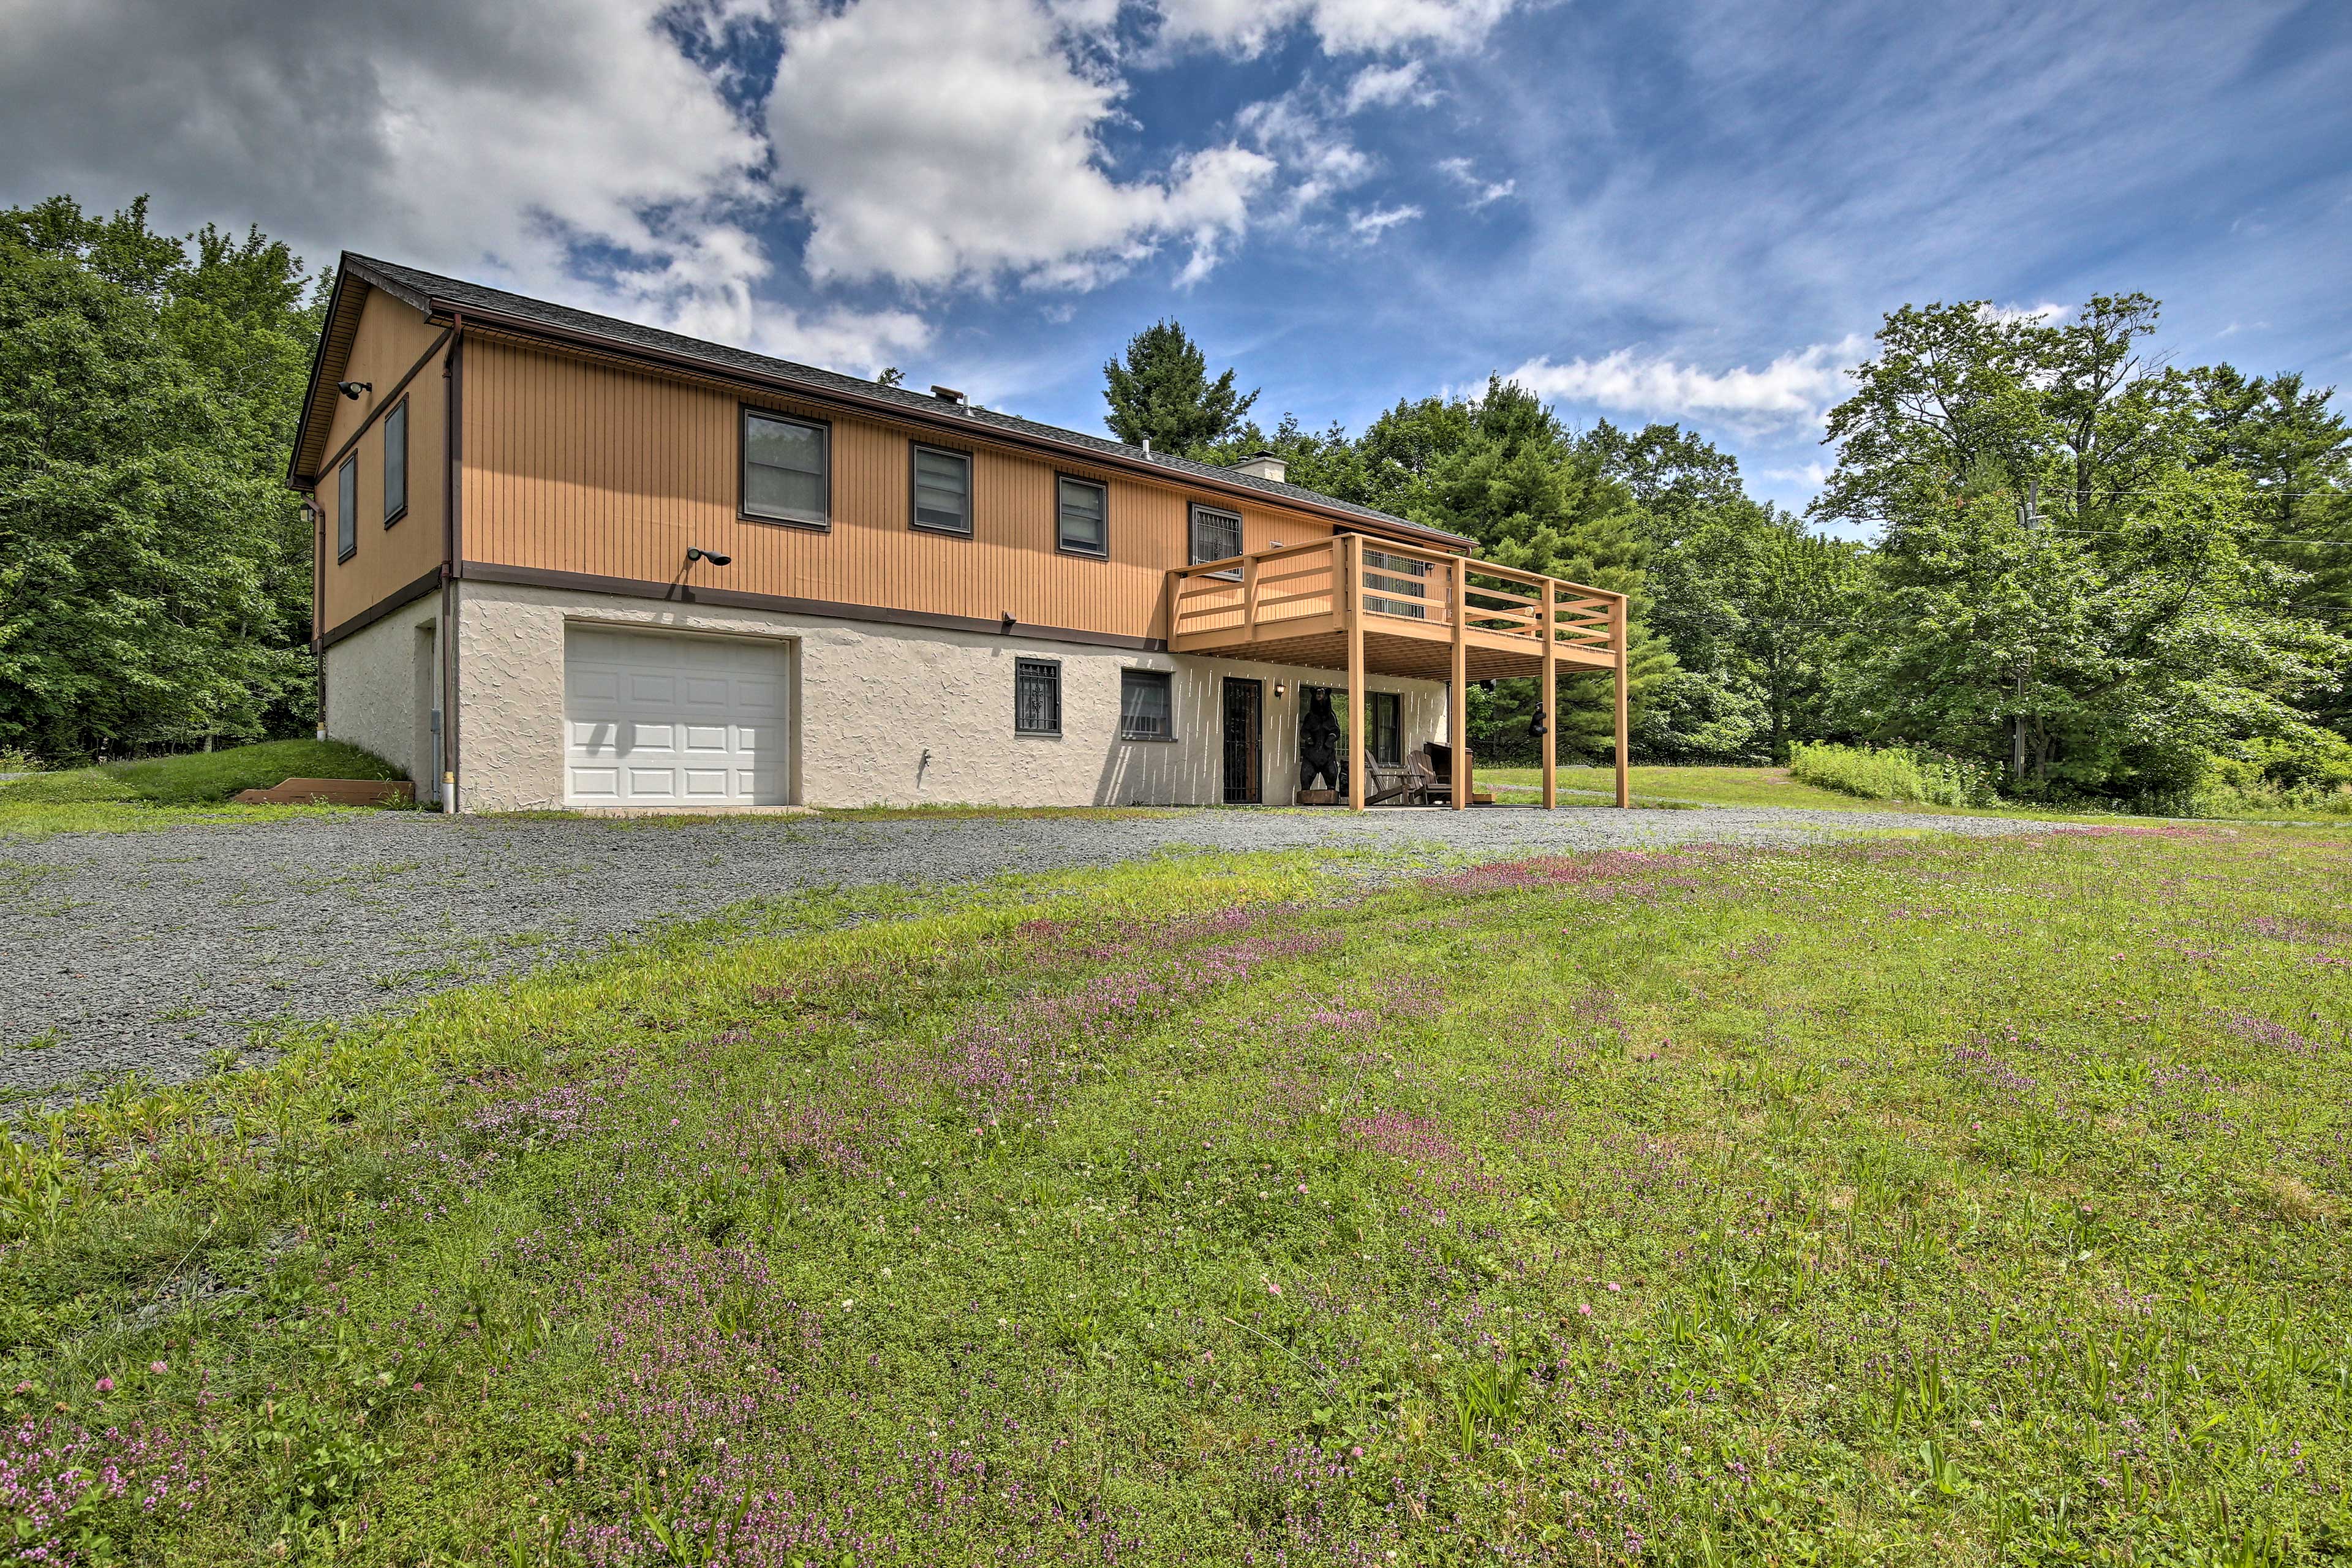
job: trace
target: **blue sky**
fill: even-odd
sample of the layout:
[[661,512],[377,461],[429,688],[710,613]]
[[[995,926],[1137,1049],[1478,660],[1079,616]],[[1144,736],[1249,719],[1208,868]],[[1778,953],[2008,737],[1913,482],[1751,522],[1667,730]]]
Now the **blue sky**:
[[1141,324],[1172,314],[1263,395],[1259,412],[1357,427],[1397,400],[1517,373],[1577,421],[1678,419],[1738,454],[1758,494],[1801,506],[1819,473],[1821,415],[1885,310],[1964,297],[2026,309],[2138,289],[2166,300],[2164,345],[2176,357],[2351,384],[2352,6],[2334,3],[2193,5],[1549,4],[1537,0],[445,0],[356,11],[278,0],[88,0],[72,7],[0,7],[0,195],[16,201],[64,190],[102,205],[150,190],[164,223],[257,222],[323,260],[346,245],[859,373],[887,363],[1034,417],[1098,429],[1102,363]]

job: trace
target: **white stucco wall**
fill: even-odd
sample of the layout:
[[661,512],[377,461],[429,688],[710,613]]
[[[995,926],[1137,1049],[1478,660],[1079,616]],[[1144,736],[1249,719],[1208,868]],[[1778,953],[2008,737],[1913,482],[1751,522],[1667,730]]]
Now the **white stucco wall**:
[[[569,624],[602,624],[780,639],[791,649],[794,694],[793,803],[811,805],[1217,804],[1222,798],[1222,678],[1233,674],[1265,682],[1265,800],[1287,805],[1296,787],[1297,724],[1304,684],[1343,685],[1331,671],[1096,647],[1020,637],[844,621],[473,582],[460,587],[461,806],[485,813],[563,805],[563,647]],[[1120,669],[1132,667],[1173,671],[1174,742],[1127,742],[1118,738]],[[1015,734],[1013,724],[1015,658],[1051,658],[1062,664],[1063,732],[1058,738]],[[1375,677],[1370,689],[1400,692],[1406,745],[1444,737],[1444,688],[1438,682]]]
[[428,795],[432,758],[419,754],[430,731],[422,729],[431,710],[431,676],[420,689],[418,662],[419,630],[436,626],[440,602],[438,595],[430,595],[325,649],[328,738],[361,746],[403,769],[419,786],[420,795]]

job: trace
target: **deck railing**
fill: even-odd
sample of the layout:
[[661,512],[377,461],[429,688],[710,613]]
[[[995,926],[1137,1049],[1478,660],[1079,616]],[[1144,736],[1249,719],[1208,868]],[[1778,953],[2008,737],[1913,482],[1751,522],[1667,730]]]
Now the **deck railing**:
[[1496,638],[1539,654],[1545,641],[1547,605],[1555,648],[1613,656],[1618,650],[1622,599],[1615,594],[1533,573],[1413,546],[1360,539],[1354,583],[1349,581],[1349,538],[1343,536],[1179,569],[1171,599],[1171,639],[1225,632],[1243,641],[1282,634],[1285,621],[1307,625],[1360,611],[1368,627],[1450,636],[1458,596],[1464,626],[1490,647]]

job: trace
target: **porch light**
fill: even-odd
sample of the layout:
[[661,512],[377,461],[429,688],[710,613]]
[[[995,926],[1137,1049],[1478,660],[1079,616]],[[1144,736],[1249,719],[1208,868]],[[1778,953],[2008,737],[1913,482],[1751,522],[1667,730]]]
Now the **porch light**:
[[1278,679],[1275,684],[1274,694],[1277,700],[1283,699],[1286,695],[1286,686],[1284,682]]
[[344,381],[338,384],[338,389],[347,399],[357,400],[362,394],[373,390],[372,383],[351,381]]

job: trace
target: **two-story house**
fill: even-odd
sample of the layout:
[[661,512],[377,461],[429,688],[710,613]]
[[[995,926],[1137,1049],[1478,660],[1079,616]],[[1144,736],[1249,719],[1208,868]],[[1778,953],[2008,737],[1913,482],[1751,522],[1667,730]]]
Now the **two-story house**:
[[1319,691],[1345,692],[1351,795],[1418,742],[1448,740],[1458,756],[1468,682],[1578,666],[1616,669],[1622,716],[1623,603],[1617,596],[1468,560],[1469,540],[1291,486],[1272,457],[1223,468],[974,407],[954,392],[885,386],[346,253],[314,367],[289,475],[313,516],[321,731],[405,765],[425,797],[453,810],[711,808],[941,802],[1015,805],[1290,802],[1297,784],[1300,723]]

